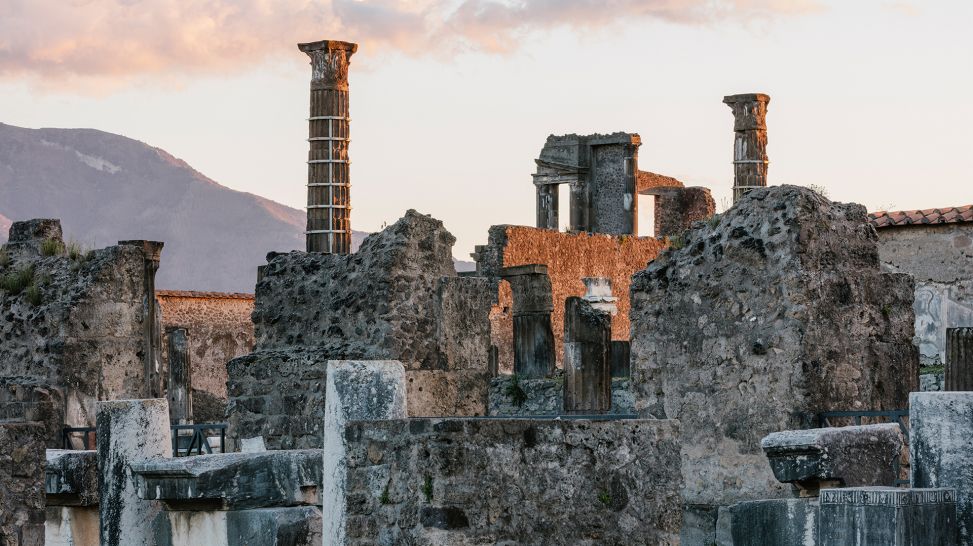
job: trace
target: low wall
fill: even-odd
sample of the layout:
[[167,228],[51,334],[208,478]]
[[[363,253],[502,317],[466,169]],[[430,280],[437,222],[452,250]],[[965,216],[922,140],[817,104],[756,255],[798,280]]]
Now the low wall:
[[583,543],[677,545],[681,519],[681,485],[678,422],[667,420],[576,420],[456,418],[350,422],[348,426],[347,523],[348,544],[472,544],[501,543],[536,544],[578,544]]

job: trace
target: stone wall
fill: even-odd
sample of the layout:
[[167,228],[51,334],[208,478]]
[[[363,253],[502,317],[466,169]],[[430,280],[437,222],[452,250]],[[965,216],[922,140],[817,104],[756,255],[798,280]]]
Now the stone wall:
[[681,420],[686,502],[692,505],[714,505],[783,495],[786,491],[773,477],[759,448],[760,439],[771,432],[809,427],[816,412],[832,410],[878,410],[907,408],[909,392],[917,389],[917,353],[911,342],[913,330],[912,298],[914,283],[908,275],[883,273],[879,266],[877,237],[861,205],[833,203],[806,188],[783,186],[752,190],[732,208],[712,222],[700,223],[687,233],[681,247],[667,251],[632,279],[632,377],[638,409],[648,415]]
[[914,309],[915,315],[915,331],[921,365],[931,367],[943,366],[945,356],[945,337],[947,328],[973,325],[973,222],[945,224],[918,224],[878,228],[880,258],[884,270],[911,274],[916,280]]
[[[572,234],[521,226],[498,225],[490,228],[488,245],[478,247],[477,256],[478,274],[490,277],[499,276],[501,268],[530,264],[546,264],[551,281],[554,306],[552,320],[558,366],[562,368],[564,319],[564,301],[571,296],[582,296],[585,292],[583,277],[605,277],[611,279],[612,292],[618,299],[618,314],[612,318],[612,340],[629,340],[629,288],[631,276],[643,268],[665,248],[666,243],[657,239],[584,233]],[[497,346],[499,370],[509,373],[513,371],[513,321],[511,313],[512,301],[509,284],[502,281],[498,295],[498,302],[490,316],[493,345]]]
[[44,477],[45,461],[44,428],[41,424],[29,422],[0,422],[0,496],[0,546],[40,546],[44,545],[45,509]]
[[147,387],[144,362],[147,312],[145,250],[136,244],[126,244],[88,251],[67,247],[62,240],[60,225],[55,219],[13,223],[9,241],[0,252],[0,315],[4,318],[0,325],[0,377],[15,377],[60,389],[64,392],[65,424],[87,427],[94,424],[94,400],[141,397]]
[[230,361],[228,414],[231,439],[263,435],[269,446],[284,448],[320,448],[320,423],[323,418],[323,386],[328,360],[399,360],[406,368],[410,415],[485,415],[489,375],[490,330],[489,313],[495,302],[496,282],[484,278],[456,276],[452,259],[453,237],[438,220],[409,210],[404,217],[381,232],[369,236],[355,254],[337,255],[297,252],[270,256],[257,284],[253,318],[257,343],[253,354]]
[[[187,328],[189,338],[194,418],[196,422],[223,422],[227,397],[227,379],[226,364],[232,359],[250,353],[254,345],[254,331],[251,315],[254,306],[252,294],[157,290],[156,297],[161,310],[163,330],[173,327]],[[163,336],[162,359],[167,369],[168,351],[167,336]]]
[[677,545],[681,518],[678,423],[664,420],[627,420],[605,421],[520,419],[414,419],[404,420],[350,422],[345,431],[348,442],[347,544],[618,544]]
[[[504,374],[491,379],[488,414],[492,416],[530,416],[535,415],[550,416],[563,414],[564,379],[561,373],[552,378],[526,379]],[[607,413],[629,415],[634,412],[634,399],[629,378],[611,378],[611,407]]]

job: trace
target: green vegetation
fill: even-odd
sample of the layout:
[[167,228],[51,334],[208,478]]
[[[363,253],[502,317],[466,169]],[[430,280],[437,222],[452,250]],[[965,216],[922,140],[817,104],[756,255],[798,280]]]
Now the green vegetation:
[[54,256],[63,254],[65,250],[65,246],[63,242],[56,239],[47,238],[41,243],[41,254],[44,256]]
[[81,244],[75,241],[69,241],[66,245],[65,252],[71,260],[78,261],[82,261],[87,258],[89,251]]
[[34,276],[34,272],[33,265],[7,274],[0,277],[0,289],[4,290],[10,294],[15,295],[19,294],[33,284]]
[[426,502],[431,502],[433,495],[433,484],[431,476],[427,475],[426,474],[423,486],[423,491],[425,498]]
[[599,493],[598,498],[599,502],[606,506],[610,506],[612,502],[612,498],[607,490],[603,490]]
[[708,224],[711,229],[715,228],[719,223],[721,218],[721,214],[715,214],[706,220]]
[[512,374],[509,385],[506,388],[506,395],[511,399],[512,403],[518,407],[521,407],[527,400],[527,396],[520,383],[519,376],[516,374]]
[[32,305],[36,307],[42,303],[42,294],[40,286],[36,284],[32,284],[28,286],[25,292],[25,296],[28,302]]
[[944,368],[943,364],[938,366],[932,366],[920,367],[919,372],[921,374],[933,374],[944,373]]
[[7,251],[5,246],[0,249],[0,267],[7,267],[11,263],[11,259]]
[[387,483],[379,499],[381,504],[384,505],[390,504],[389,482]]

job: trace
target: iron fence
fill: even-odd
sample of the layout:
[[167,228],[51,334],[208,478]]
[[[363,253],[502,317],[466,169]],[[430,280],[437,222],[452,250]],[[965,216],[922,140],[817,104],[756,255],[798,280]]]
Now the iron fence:
[[[219,452],[225,452],[225,434],[227,426],[225,423],[202,423],[204,424],[170,425],[172,441],[172,452],[174,457],[194,455],[211,454],[215,452],[209,443],[210,432],[214,436],[219,435]],[[96,427],[63,427],[62,432],[62,449],[73,449],[71,439],[80,434],[80,440],[84,449],[93,449],[96,442]]]

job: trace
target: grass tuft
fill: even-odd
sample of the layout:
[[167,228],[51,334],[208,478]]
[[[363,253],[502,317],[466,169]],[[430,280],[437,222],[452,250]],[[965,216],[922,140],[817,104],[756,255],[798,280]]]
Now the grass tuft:
[[32,266],[30,266],[2,276],[0,279],[0,289],[7,291],[10,295],[15,295],[19,294],[33,284],[34,270]]
[[63,242],[56,239],[48,238],[43,241],[41,245],[41,254],[44,256],[54,256],[63,254],[65,250],[65,246]]

